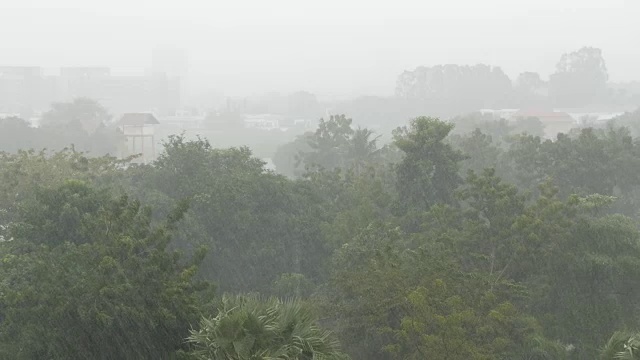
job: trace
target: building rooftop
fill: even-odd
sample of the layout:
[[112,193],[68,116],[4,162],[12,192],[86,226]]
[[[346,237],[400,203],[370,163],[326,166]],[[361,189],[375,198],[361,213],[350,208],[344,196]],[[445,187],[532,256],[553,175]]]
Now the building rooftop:
[[525,117],[546,118],[557,118],[561,119],[572,118],[568,113],[564,112],[553,111],[539,110],[535,110],[521,109],[514,113],[512,117],[521,118]]
[[159,124],[159,122],[153,114],[149,113],[124,113],[118,122],[118,125],[133,126],[138,126]]

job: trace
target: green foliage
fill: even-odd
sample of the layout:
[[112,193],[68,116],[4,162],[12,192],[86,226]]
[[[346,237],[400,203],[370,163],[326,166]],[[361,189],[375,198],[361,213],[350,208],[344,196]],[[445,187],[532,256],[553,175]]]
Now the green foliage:
[[310,296],[315,287],[313,283],[302,274],[294,273],[283,273],[272,285],[274,294],[280,298],[305,298]]
[[306,133],[298,136],[293,141],[279,146],[273,157],[273,161],[277,172],[291,178],[301,178],[305,172],[305,165],[300,155],[302,153],[306,153],[311,151],[309,144],[309,138],[314,135]]
[[640,337],[638,333],[635,333],[623,331],[616,331],[601,350],[599,358],[601,360],[633,360],[640,359]]
[[550,332],[576,345],[579,351],[593,352],[600,341],[616,329],[634,325],[638,304],[638,293],[629,285],[629,280],[638,276],[640,250],[638,233],[636,226],[622,216],[613,216],[588,222],[584,220],[577,223],[571,235],[560,243],[556,255],[550,258],[550,263],[547,294],[541,298],[539,304],[549,315],[543,319]]
[[[124,197],[113,198],[82,183],[71,182],[54,189],[42,190],[32,205],[16,219],[11,229],[12,240],[0,244],[3,265],[0,271],[0,347],[6,356],[18,359],[46,358],[51,359],[113,359],[164,358],[183,346],[181,338],[187,335],[191,323],[198,318],[199,308],[197,292],[205,288],[193,279],[204,253],[186,262],[178,254],[167,251],[171,231],[184,209],[180,209],[161,226],[151,226],[149,211]],[[39,206],[43,211],[33,213]]]
[[331,170],[335,168],[346,168],[348,159],[347,155],[349,142],[355,131],[351,127],[352,120],[344,115],[332,116],[328,120],[320,119],[317,130],[312,136],[307,137],[308,146],[312,149],[308,152],[303,152],[299,154],[301,160],[309,169],[318,168]]
[[402,202],[418,209],[425,210],[436,203],[453,203],[453,191],[463,182],[458,173],[459,163],[464,157],[459,151],[455,150],[448,144],[443,141],[452,129],[454,125],[446,123],[434,118],[424,117],[413,119],[409,128],[400,128],[394,131],[394,144],[404,153],[404,157],[397,167],[397,176],[398,192]]
[[466,186],[459,193],[460,198],[468,208],[467,219],[463,226],[467,237],[463,242],[469,255],[476,258],[476,269],[486,273],[497,281],[508,275],[518,263],[518,258],[529,250],[523,244],[524,240],[517,231],[515,226],[524,211],[525,199],[514,186],[504,183],[496,176],[494,169],[486,169],[480,177],[471,171],[466,181]]
[[114,232],[123,236],[142,237],[146,236],[147,229],[139,226],[150,220],[150,213],[149,209],[142,208],[138,201],[131,201],[125,196],[115,199],[106,191],[96,191],[79,181],[69,181],[55,189],[35,189],[33,196],[20,205],[17,212],[20,221],[13,224],[9,235],[15,238],[28,239],[31,243],[55,246],[68,242],[79,244],[90,242],[103,241]]
[[257,290],[268,293],[273,282],[283,273],[300,273],[312,280],[318,279],[323,273],[323,255],[327,257],[330,249],[323,240],[319,228],[325,216],[321,201],[317,200],[316,191],[308,182],[295,182],[265,170],[262,161],[253,157],[249,148],[213,149],[206,140],[187,141],[182,137],[171,137],[165,145],[165,152],[154,165],[141,175],[141,180],[146,186],[140,189],[142,198],[156,199],[161,203],[189,199],[191,206],[188,216],[190,229],[180,228],[181,233],[196,232],[191,236],[181,236],[175,244],[180,249],[187,249],[195,244],[205,245],[211,250],[201,268],[201,275],[216,282],[225,291],[242,291]]
[[192,345],[195,359],[231,360],[270,359],[290,359],[294,360],[313,359],[349,359],[340,352],[338,342],[331,333],[320,328],[314,315],[307,305],[297,300],[282,301],[275,298],[263,300],[256,296],[232,296],[224,295],[217,316],[211,318],[203,318],[200,323],[200,330],[193,330],[188,340]]
[[61,185],[69,179],[75,179],[92,183],[103,183],[111,185],[118,177],[123,164],[127,161],[119,161],[110,157],[92,158],[72,149],[66,149],[58,152],[51,153],[43,151],[37,152],[32,150],[19,152],[15,154],[0,153],[0,209],[5,210],[0,215],[0,224],[8,224],[17,214],[19,205],[31,198],[41,189],[50,189]]
[[466,158],[462,161],[461,168],[461,173],[465,174],[470,170],[479,173],[488,168],[497,168],[502,156],[502,152],[500,148],[493,143],[493,138],[489,135],[483,133],[480,129],[476,128],[471,134],[464,136],[453,136],[451,139],[452,145],[461,151]]
[[[273,173],[247,148],[216,149],[206,140],[172,136],[166,141],[163,153],[154,164],[139,166],[107,157],[93,158],[72,148],[58,152],[19,151],[0,155],[0,358],[124,358],[234,358],[311,358],[312,347],[331,358],[342,357],[333,338],[317,324],[330,328],[354,359],[587,359],[597,357],[599,348],[616,329],[637,328],[640,321],[640,293],[635,285],[640,277],[640,234],[636,217],[640,197],[638,141],[625,128],[585,129],[547,141],[531,134],[512,136],[523,129],[536,130],[536,121],[520,125],[480,118],[456,119],[460,131],[452,136],[452,124],[425,117],[414,119],[408,127],[395,130],[395,143],[379,148],[376,135],[368,129],[354,128],[346,116],[323,120],[318,130],[289,145],[288,156],[300,152],[301,166],[310,166],[304,177],[296,166],[289,178]],[[230,295],[215,299],[200,280],[213,281],[221,290],[236,293],[255,292],[287,298],[305,298],[305,302]],[[636,347],[633,335],[616,336],[603,353],[611,358]],[[200,313],[212,302],[220,304],[218,311]],[[310,307],[321,310],[319,321]]]
[[337,169],[361,172],[375,161],[379,152],[377,141],[380,136],[374,137],[374,131],[364,128],[352,129],[352,120],[344,115],[332,115],[328,120],[320,119],[317,130],[312,134],[308,134],[296,140],[298,153],[294,155],[297,161],[296,167],[303,165],[308,172],[327,170],[331,171]]
[[554,346],[540,336],[540,329],[533,317],[522,315],[513,304],[507,301],[500,302],[494,293],[488,292],[474,298],[467,298],[457,290],[458,284],[448,284],[438,278],[426,287],[419,287],[408,295],[407,309],[400,328],[397,333],[400,345],[391,347],[397,354],[396,358],[419,359],[434,357],[445,359],[528,359],[544,352],[552,359],[561,359],[566,357],[566,351],[558,346]]
[[447,238],[436,239],[416,234],[412,245],[402,241],[405,236],[398,230],[382,224],[368,228],[349,244],[345,244],[335,256],[327,308],[336,314],[336,327],[345,347],[354,358],[397,359],[414,359],[432,358],[464,359],[525,358],[533,353],[552,352],[557,360],[566,355],[544,337],[536,320],[523,312],[508,299],[517,293],[517,286],[503,281],[497,282],[477,272],[466,273],[446,245]]
[[590,128],[583,129],[574,138],[560,133],[556,141],[543,141],[539,138],[531,136],[522,136],[512,143],[508,155],[514,164],[515,178],[519,185],[526,188],[531,188],[546,178],[551,178],[565,196],[574,193],[585,195],[596,193],[604,195],[617,195],[621,193],[629,193],[640,184],[637,172],[633,171],[638,165],[638,146],[634,143],[627,130],[610,128],[604,131],[597,131]]

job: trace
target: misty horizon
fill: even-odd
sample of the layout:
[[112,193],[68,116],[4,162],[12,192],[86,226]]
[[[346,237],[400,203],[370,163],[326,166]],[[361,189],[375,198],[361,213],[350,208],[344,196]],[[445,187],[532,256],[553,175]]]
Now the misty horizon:
[[348,1],[243,0],[0,0],[0,359],[337,360],[504,360],[640,359],[640,273],[640,49],[631,42],[640,34],[640,0],[447,0]]
[[116,74],[133,75],[143,73],[150,67],[153,50],[159,48],[182,48],[188,55],[190,92],[216,91],[228,96],[242,96],[267,92],[283,93],[304,90],[323,96],[354,97],[361,95],[387,96],[393,94],[397,76],[405,70],[441,64],[482,65],[499,66],[512,80],[525,71],[538,72],[542,78],[548,78],[561,55],[585,46],[602,48],[611,82],[640,81],[640,70],[633,65],[640,62],[640,52],[628,43],[631,36],[640,32],[640,26],[633,19],[640,9],[640,4],[630,1],[543,1],[516,3],[497,0],[482,3],[460,0],[443,3],[408,1],[395,2],[393,6],[380,2],[350,2],[344,5],[334,1],[313,5],[284,1],[266,4],[256,1],[233,3],[181,2],[179,7],[168,2],[135,2],[115,1],[105,4],[68,0],[51,3],[34,0],[0,6],[0,32],[13,35],[4,37],[2,66],[39,66],[46,69],[75,66],[107,66]]

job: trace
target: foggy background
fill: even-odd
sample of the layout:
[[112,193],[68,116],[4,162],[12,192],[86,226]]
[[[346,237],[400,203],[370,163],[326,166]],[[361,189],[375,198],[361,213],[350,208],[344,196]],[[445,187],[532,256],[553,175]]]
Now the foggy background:
[[[205,137],[216,148],[246,145],[271,168],[289,174],[291,154],[282,157],[299,137],[315,130],[320,119],[343,114],[353,120],[353,125],[371,128],[387,144],[392,130],[423,114],[454,122],[462,130],[474,123],[505,119],[512,125],[532,117],[540,121],[538,134],[552,140],[559,133],[583,126],[598,126],[640,107],[640,52],[633,39],[640,31],[638,2],[627,0],[601,1],[425,1],[328,1],[310,3],[294,1],[117,1],[105,2],[66,0],[54,1],[8,1],[0,4],[0,120],[0,150],[11,151],[26,147],[60,149],[73,143],[77,149],[97,155],[110,154],[123,158],[143,152],[145,161],[153,161],[167,136],[182,133],[188,138]],[[147,129],[124,129],[123,115],[139,113],[130,119],[148,119]],[[134,141],[136,134],[148,137]],[[455,117],[471,115],[463,121]]]
[[151,56],[153,48],[178,48],[184,50],[188,59],[188,99],[198,98],[204,93],[218,92],[228,96],[246,95],[268,91],[289,92],[303,89],[323,98],[345,98],[361,95],[393,95],[396,76],[401,72],[421,65],[482,63],[499,66],[512,78],[522,71],[537,71],[544,78],[551,73],[560,54],[588,45],[602,49],[607,62],[611,82],[640,79],[640,51],[633,41],[640,31],[637,20],[640,4],[632,0],[547,0],[525,1],[492,0],[486,1],[461,0],[445,1],[343,1],[331,0],[319,2],[242,0],[238,1],[126,1],[36,0],[16,1],[4,0],[0,2],[1,65],[32,65],[50,69],[65,66],[108,66],[117,74],[140,74],[151,66]]
[[504,359],[607,360],[637,358],[640,353],[640,219],[640,0],[430,1],[270,1],[0,0],[0,359],[303,359],[352,360],[436,359],[459,360]]

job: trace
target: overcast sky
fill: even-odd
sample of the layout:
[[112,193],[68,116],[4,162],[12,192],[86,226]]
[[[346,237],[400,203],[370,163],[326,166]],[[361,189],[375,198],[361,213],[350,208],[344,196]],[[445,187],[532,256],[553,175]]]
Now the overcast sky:
[[587,45],[602,48],[612,81],[640,80],[640,20],[640,0],[362,0],[326,0],[318,1],[296,0],[152,0],[0,0],[0,65],[33,65],[51,68],[62,66],[111,66],[118,72],[135,72],[150,67],[152,49],[159,47],[180,47],[188,51],[191,83],[216,89],[230,95],[303,89],[326,95],[392,94],[397,74],[405,69],[447,63],[500,65],[512,79],[523,71],[539,71],[544,78],[550,74],[561,54]]

